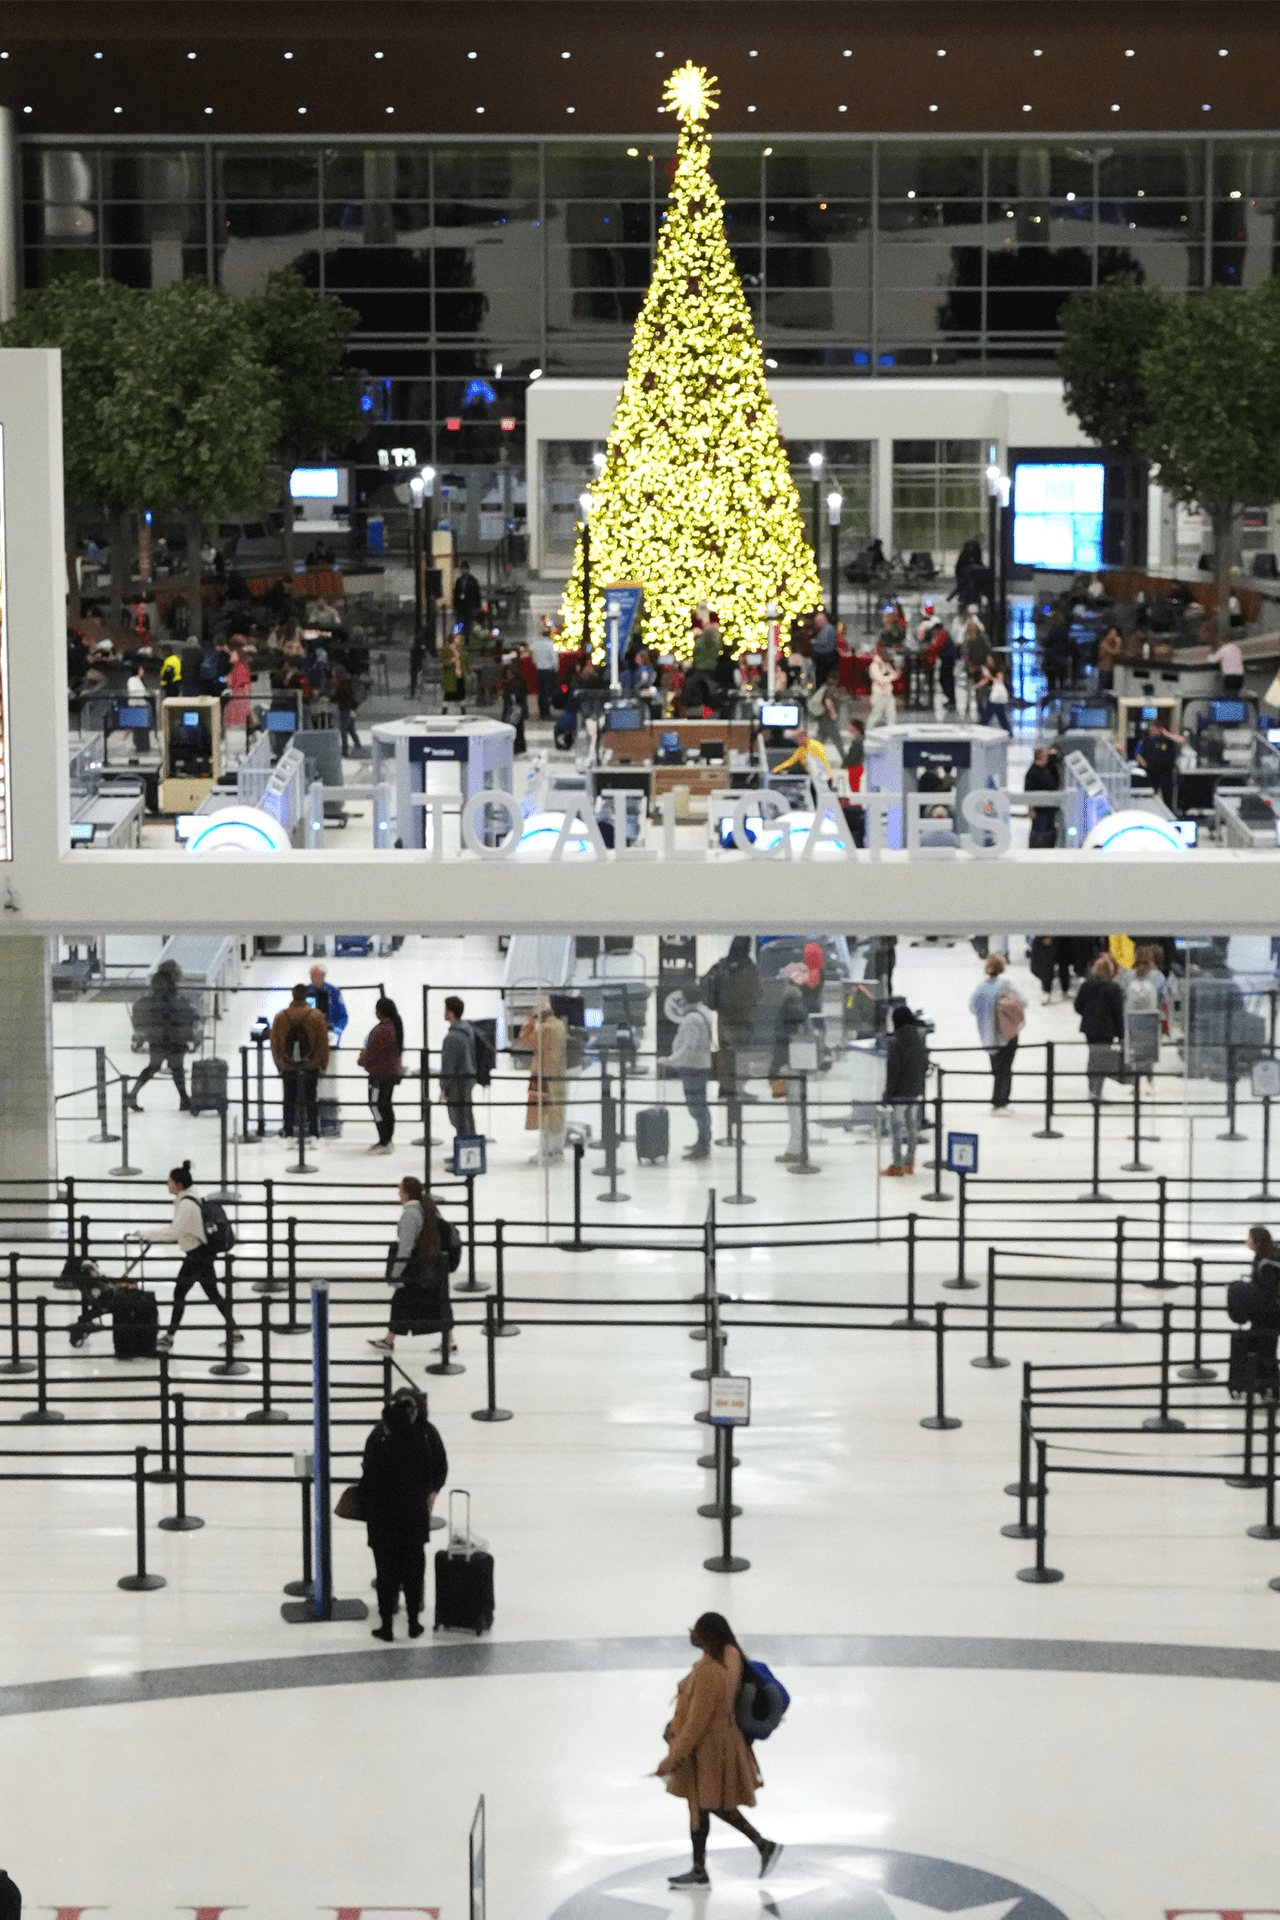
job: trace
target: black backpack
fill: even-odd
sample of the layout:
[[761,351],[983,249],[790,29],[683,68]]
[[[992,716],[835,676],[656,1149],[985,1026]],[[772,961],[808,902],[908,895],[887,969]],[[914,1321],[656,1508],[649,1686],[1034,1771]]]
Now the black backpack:
[[462,1259],[463,1243],[459,1230],[454,1223],[441,1219],[440,1223],[443,1227],[446,1246],[448,1272],[452,1273],[458,1269]]
[[296,1022],[290,1030],[287,1041],[287,1057],[290,1063],[295,1066],[306,1067],[312,1065],[312,1036],[304,1023]]
[[497,1062],[496,1050],[485,1033],[468,1023],[472,1036],[476,1083],[482,1087],[488,1087]]
[[217,1201],[205,1198],[198,1201],[205,1230],[205,1244],[214,1255],[229,1253],[236,1243],[236,1235],[222,1205]]

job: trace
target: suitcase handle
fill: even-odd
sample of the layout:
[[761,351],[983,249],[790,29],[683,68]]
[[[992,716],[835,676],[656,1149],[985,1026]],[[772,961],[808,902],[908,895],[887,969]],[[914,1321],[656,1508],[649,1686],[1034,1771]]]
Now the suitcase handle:
[[[465,1489],[452,1489],[449,1495],[448,1522],[449,1545],[451,1550],[460,1545],[469,1555],[471,1549],[471,1504],[469,1491]],[[466,1500],[466,1530],[464,1535],[459,1531],[454,1515],[454,1501],[460,1497]]]

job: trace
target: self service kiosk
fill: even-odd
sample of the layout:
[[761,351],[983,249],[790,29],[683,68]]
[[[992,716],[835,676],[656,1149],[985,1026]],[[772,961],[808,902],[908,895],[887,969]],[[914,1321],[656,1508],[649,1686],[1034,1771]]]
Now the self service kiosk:
[[[484,790],[513,794],[515,728],[493,719],[452,715],[420,715],[401,721],[379,724],[372,729],[372,774],[375,798],[375,845],[431,849],[437,822],[443,835],[443,852],[457,853],[462,845],[460,814],[465,803]],[[475,831],[496,842],[511,829],[506,813],[497,805],[476,811]]]

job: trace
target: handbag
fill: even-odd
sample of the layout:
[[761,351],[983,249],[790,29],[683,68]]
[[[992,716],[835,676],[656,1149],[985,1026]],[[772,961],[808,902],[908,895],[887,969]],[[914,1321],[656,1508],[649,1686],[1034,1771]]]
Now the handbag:
[[334,1508],[335,1516],[346,1520],[361,1521],[366,1518],[363,1501],[361,1484],[357,1482],[346,1485],[343,1490]]

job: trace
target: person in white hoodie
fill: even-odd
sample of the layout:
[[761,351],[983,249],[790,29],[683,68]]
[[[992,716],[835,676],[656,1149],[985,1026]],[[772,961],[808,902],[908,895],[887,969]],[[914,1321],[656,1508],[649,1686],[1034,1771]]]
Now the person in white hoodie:
[[[197,1283],[230,1324],[229,1305],[217,1286],[214,1254],[208,1246],[203,1214],[193,1190],[192,1163],[188,1160],[170,1171],[167,1184],[174,1201],[173,1217],[169,1226],[138,1232],[136,1238],[151,1243],[176,1243],[183,1257],[175,1285],[168,1333],[158,1336],[158,1346],[170,1347],[183,1318],[187,1295]],[[232,1324],[233,1338],[238,1341],[244,1337]]]
[[692,981],[671,998],[682,1003],[684,1010],[677,1027],[670,1056],[658,1062],[659,1067],[668,1066],[681,1078],[687,1108],[697,1127],[696,1144],[684,1153],[684,1158],[699,1161],[709,1157],[711,1146],[711,1120],[706,1091],[710,1075],[713,1028],[711,1015],[702,1003],[701,986]]

